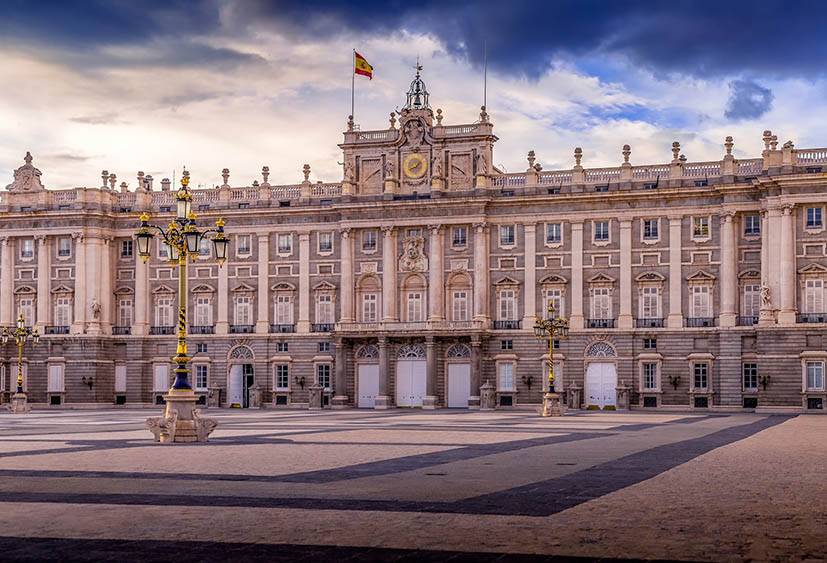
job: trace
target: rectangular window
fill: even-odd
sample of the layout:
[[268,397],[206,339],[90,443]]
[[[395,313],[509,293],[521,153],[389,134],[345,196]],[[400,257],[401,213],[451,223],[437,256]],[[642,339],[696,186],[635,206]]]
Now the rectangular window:
[[760,285],[756,284],[745,284],[743,292],[743,316],[758,316],[760,311]]
[[746,391],[758,391],[758,372],[756,363],[744,363],[742,367],[743,371],[743,389]]
[[238,235],[237,241],[237,255],[251,255],[251,235]]
[[31,239],[21,239],[21,258],[32,258],[34,255],[34,241]]
[[292,250],[292,234],[279,234],[278,237],[278,254],[290,254]]
[[452,247],[459,248],[467,246],[467,227],[454,227],[452,230]]
[[643,222],[643,238],[649,240],[658,239],[659,235],[658,230],[658,224],[660,222],[656,219],[645,219]]
[[156,302],[156,311],[155,326],[164,327],[173,326],[172,307],[172,300],[168,297],[159,297]]
[[274,387],[278,390],[287,390],[289,383],[289,364],[277,364],[275,367],[275,383]]
[[323,387],[325,391],[330,391],[331,367],[329,364],[317,364],[317,383]]
[[452,295],[452,319],[455,321],[468,321],[468,291],[454,291]]
[[332,295],[326,294],[321,294],[317,296],[316,313],[316,322],[320,324],[331,324],[335,322],[334,319],[333,304]]
[[278,295],[276,299],[276,324],[285,325],[293,324],[293,314],[292,297],[289,295]]
[[421,230],[417,228],[413,228],[415,229],[408,229],[407,232],[407,236],[410,237],[417,237],[421,236]]
[[515,225],[500,225],[500,246],[511,246],[515,244]]
[[284,353],[288,352],[289,347],[287,342],[280,342],[278,343],[277,344],[277,352]]
[[155,365],[153,385],[156,392],[165,392],[169,391],[170,384],[169,377],[169,365]]
[[501,350],[513,350],[513,340],[501,340]]
[[806,208],[806,228],[810,229],[813,228],[822,228],[822,207],[812,207],[810,208]]
[[362,231],[362,247],[363,251],[375,251],[376,249],[377,234],[375,230]]
[[197,343],[196,346],[196,353],[207,353],[208,347],[206,343]]
[[162,260],[170,260],[170,247],[165,241],[161,241],[158,247],[158,258]]
[[127,365],[115,365],[115,376],[114,389],[115,393],[126,393],[127,387]]
[[319,233],[319,246],[318,251],[321,253],[332,252],[333,248],[333,233]]
[[133,240],[122,240],[121,243],[121,258],[133,258]]
[[514,365],[511,363],[500,363],[498,366],[498,389],[501,391],[512,391],[515,389],[514,374]]
[[48,392],[64,392],[64,365],[49,365]]
[[691,288],[691,314],[692,318],[706,318],[711,317],[710,296],[710,286],[695,286]]
[[809,361],[806,363],[807,375],[807,391],[817,391],[824,390],[824,362],[820,361]]
[[646,338],[643,342],[643,348],[646,349],[656,349],[657,347],[657,343],[656,339],[652,338]]
[[553,314],[555,318],[563,318],[564,316],[562,293],[562,289],[548,289],[544,291],[543,312],[543,318],[547,319],[549,314],[548,311],[548,306],[550,302],[553,305],[555,310]]
[[212,307],[211,298],[207,297],[196,297],[195,318],[195,325],[200,326],[213,326],[212,317]]
[[595,192],[608,192],[609,190],[609,186],[607,185],[598,185],[600,186],[595,186]]
[[659,287],[641,287],[641,318],[648,319],[660,319],[659,300]]
[[504,321],[516,320],[516,305],[515,290],[501,290],[499,294],[499,320]]
[[416,292],[410,292],[407,296],[407,318],[408,322],[419,322],[423,320],[422,293]]
[[709,217],[693,217],[693,238],[709,238]]
[[195,370],[196,390],[201,391],[206,391],[208,386],[208,366],[202,364],[195,366]]
[[20,298],[19,303],[18,314],[22,313],[25,325],[29,326],[33,325],[35,320],[34,313],[34,298]]
[[594,241],[609,241],[609,221],[596,221],[593,223],[594,227]]
[[58,257],[67,257],[71,255],[71,239],[67,237],[63,237],[58,239]]
[[362,299],[362,322],[377,322],[377,294],[369,293],[371,294],[363,294]]
[[814,280],[810,279],[805,281],[805,313],[824,313],[823,292],[823,280]]
[[609,288],[593,288],[592,309],[592,319],[608,319],[612,318],[611,301],[610,291]]
[[709,367],[707,363],[695,363],[693,370],[693,376],[694,390],[699,391],[706,391],[708,388],[708,371]]
[[643,369],[643,388],[646,390],[654,391],[658,389],[658,382],[657,363],[645,363],[642,365]]
[[546,242],[549,244],[557,244],[562,242],[562,223],[549,223],[546,227]]
[[69,326],[71,323],[71,299],[68,297],[58,297],[55,302],[54,324],[57,326]]
[[744,215],[744,236],[755,236],[760,235],[760,215]]
[[247,296],[236,296],[235,317],[235,325],[252,325],[252,312],[251,297]]
[[133,304],[132,299],[119,299],[118,306],[118,326],[124,327],[128,327],[132,325],[132,320]]
[[331,346],[330,342],[319,342],[318,345],[318,352],[330,352],[331,350]]
[[210,239],[202,237],[199,244],[199,255],[203,257],[209,257],[211,253],[211,248],[212,244]]

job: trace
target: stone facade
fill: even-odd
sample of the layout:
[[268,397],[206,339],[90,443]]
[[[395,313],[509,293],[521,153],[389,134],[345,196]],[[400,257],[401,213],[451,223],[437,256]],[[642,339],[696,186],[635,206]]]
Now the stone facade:
[[[640,408],[767,409],[824,412],[825,312],[827,149],[797,149],[766,131],[761,157],[736,160],[728,136],[721,161],[689,163],[674,142],[671,163],[633,166],[630,146],[622,146],[620,167],[593,169],[583,167],[584,151],[575,148],[572,170],[543,171],[531,150],[526,172],[505,174],[492,165],[495,136],[485,108],[475,124],[443,126],[443,114],[410,99],[383,130],[361,131],[350,122],[343,141],[343,179],[336,183],[310,183],[308,165],[299,185],[270,185],[267,166],[253,186],[231,187],[227,168],[220,188],[195,191],[194,208],[202,225],[224,217],[232,241],[227,263],[219,269],[208,249],[189,266],[188,310],[193,382],[213,405],[308,405],[311,385],[323,383],[326,406],[479,406],[480,387],[488,381],[495,387],[498,406],[541,403],[547,347],[533,337],[532,324],[550,298],[571,324],[571,333],[555,352],[557,391],[583,390],[581,407],[615,407],[614,389],[631,387],[623,401]],[[10,326],[19,311],[44,334],[39,348],[24,348],[27,392],[35,405],[154,404],[170,383],[177,273],[156,247],[148,264],[139,259],[133,236],[143,210],[161,225],[175,212],[170,182],[138,173],[135,191],[104,170],[100,187],[47,191],[29,153],[0,202],[0,324]],[[16,375],[16,348],[0,348],[1,388],[7,400]],[[234,396],[232,378],[241,378],[242,400]]]

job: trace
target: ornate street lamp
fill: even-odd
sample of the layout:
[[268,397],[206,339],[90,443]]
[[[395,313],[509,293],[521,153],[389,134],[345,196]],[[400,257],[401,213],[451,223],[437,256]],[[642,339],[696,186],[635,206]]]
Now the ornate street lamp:
[[554,341],[558,338],[567,338],[569,329],[568,320],[559,317],[555,318],[554,314],[556,310],[550,301],[547,310],[548,314],[546,319],[535,318],[534,330],[535,336],[539,339],[543,339],[548,338],[549,348],[548,392],[544,394],[542,416],[546,417],[551,416],[562,416],[563,410],[560,401],[560,395],[555,392],[555,387],[553,353]]
[[213,241],[216,261],[220,268],[225,263],[227,255],[228,239],[224,232],[224,221],[219,218],[214,229],[199,230],[196,224],[196,214],[191,210],[193,197],[188,187],[189,181],[189,173],[185,171],[181,181],[181,188],[175,193],[176,205],[176,218],[170,222],[167,229],[149,223],[149,217],[145,212],[141,216],[141,226],[136,234],[138,253],[145,264],[151,255],[152,240],[155,236],[149,229],[156,229],[162,237],[162,244],[167,245],[168,259],[171,264],[178,267],[179,287],[179,307],[177,327],[177,352],[173,360],[178,366],[173,370],[177,377],[166,398],[167,406],[164,421],[168,420],[173,411],[177,413],[170,424],[175,427],[178,420],[178,428],[170,433],[176,441],[196,441],[194,432],[196,424],[181,424],[181,422],[194,419],[192,412],[197,399],[188,378],[187,363],[191,360],[187,355],[186,312],[187,294],[187,259],[194,260],[198,255],[202,238],[207,238]]
[[29,412],[30,408],[27,403],[27,397],[23,390],[22,353],[23,347],[31,335],[34,347],[38,345],[40,336],[36,328],[32,329],[25,326],[22,311],[18,316],[16,328],[10,330],[4,326],[0,339],[4,345],[8,343],[10,338],[14,339],[18,347],[18,365],[17,390],[12,398],[11,413],[24,413]]

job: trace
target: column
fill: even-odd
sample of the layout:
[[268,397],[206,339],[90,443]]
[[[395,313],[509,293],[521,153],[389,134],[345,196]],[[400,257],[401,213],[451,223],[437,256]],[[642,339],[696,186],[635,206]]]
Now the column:
[[633,329],[632,301],[632,272],[631,268],[632,256],[632,223],[631,219],[620,219],[620,310],[618,320],[618,328],[623,329]]
[[488,226],[484,223],[477,223],[473,225],[475,234],[474,241],[474,320],[486,323],[489,319],[488,310],[488,296],[489,292],[488,281],[488,271],[489,269],[487,244]]
[[736,325],[737,307],[736,291],[737,277],[737,260],[734,212],[726,212],[720,216],[721,236],[721,306],[718,324],[722,327],[731,327]]
[[537,288],[536,279],[536,223],[528,223],[524,225],[525,238],[524,265],[524,311],[522,325],[523,330],[532,331],[535,318],[538,314],[536,303]]
[[774,312],[780,310],[781,306],[781,240],[783,236],[781,225],[782,221],[781,212],[780,208],[776,207],[768,209],[767,225],[768,231],[768,241],[767,253],[769,274],[768,281],[772,306]]
[[472,336],[471,341],[471,364],[470,385],[469,408],[474,409],[480,409],[480,403],[481,369],[481,341],[479,336]]
[[83,233],[74,233],[73,237],[75,240],[75,276],[74,299],[74,309],[73,322],[70,330],[72,334],[83,334],[85,329],[87,290],[87,284],[86,247]]
[[113,286],[113,270],[111,266],[112,262],[113,242],[113,237],[108,235],[102,239],[101,267],[100,284],[101,306],[100,317],[102,334],[111,334],[113,303],[114,305]]
[[50,324],[51,295],[50,288],[50,274],[49,270],[50,256],[50,246],[45,235],[36,235],[35,238],[38,241],[37,258],[38,267],[37,272],[37,301],[36,326],[42,335],[45,331],[45,326]]
[[[269,311],[270,300],[269,293],[269,234],[257,234],[258,246],[258,267],[257,310],[257,317],[255,331],[259,334],[265,334],[269,333],[270,316]],[[299,255],[302,261],[306,260],[305,255]]]
[[445,320],[444,308],[444,231],[442,226],[429,226],[430,232],[429,286],[428,297],[428,321],[439,322]]
[[383,279],[382,298],[382,321],[396,321],[398,317],[396,302],[397,288],[397,270],[396,239],[394,227],[390,226],[383,226],[381,230],[383,237],[382,264]]
[[668,216],[670,233],[669,238],[669,314],[667,320],[667,328],[681,328],[683,324],[682,307],[683,278],[682,275],[682,252],[681,248],[682,240],[682,215]]
[[346,228],[341,231],[341,285],[340,289],[341,303],[340,321],[346,323],[350,323],[354,322],[353,295],[354,289],[354,279],[353,248],[352,229]]
[[297,327],[297,332],[302,333],[309,333],[311,328],[310,319],[310,233],[299,233],[299,255],[300,259],[299,270],[299,313]]
[[379,386],[378,395],[375,401],[375,409],[387,409],[391,407],[391,400],[388,394],[389,386],[390,362],[387,337],[379,337],[378,341],[379,355]]
[[571,307],[570,328],[575,329],[583,329],[584,325],[583,306],[583,220],[571,221]]
[[230,265],[226,263],[223,267],[219,267],[218,272],[218,284],[217,297],[218,301],[217,316],[217,321],[215,327],[215,334],[227,335],[229,331],[229,273]]
[[431,410],[436,409],[438,400],[437,394],[437,361],[435,345],[435,341],[433,336],[426,336],[426,395],[423,399],[423,410]]
[[795,295],[796,271],[795,248],[795,230],[793,213],[794,208],[791,204],[783,207],[780,222],[781,226],[780,257],[780,304],[781,308],[778,315],[778,324],[794,324],[796,320],[795,315]]
[[774,320],[771,295],[764,296],[769,289],[770,269],[768,254],[769,242],[768,214],[767,210],[762,210],[760,216],[760,227],[762,240],[761,249],[761,302],[759,316],[759,325],[764,326],[774,324]]
[[138,253],[134,251],[135,261],[135,286],[134,317],[133,326],[131,330],[131,334],[136,335],[144,335],[148,334],[148,328],[149,324],[148,315],[150,295],[149,288],[149,263],[144,263]]
[[8,236],[0,237],[0,270],[0,306],[0,324],[9,327],[13,325],[13,271],[12,258],[14,245]]
[[101,296],[100,292],[101,286],[100,280],[102,259],[101,254],[102,242],[100,238],[89,236],[86,241],[86,297],[85,310],[87,322],[87,333],[97,335],[101,334],[100,320]]
[[346,378],[347,368],[346,361],[347,363],[346,345],[344,341],[340,338],[335,341],[335,394],[332,400],[332,408],[342,408],[346,406],[348,399]]

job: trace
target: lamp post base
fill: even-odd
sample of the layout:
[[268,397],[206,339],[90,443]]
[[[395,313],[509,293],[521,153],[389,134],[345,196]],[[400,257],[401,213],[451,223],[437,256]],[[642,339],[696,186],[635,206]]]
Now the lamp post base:
[[198,399],[194,392],[190,391],[174,391],[164,396],[166,403],[165,416],[148,418],[146,422],[149,429],[153,434],[156,442],[164,443],[181,442],[208,442],[208,436],[214,431],[218,420],[200,417],[200,409],[195,408],[195,404]]
[[11,403],[8,407],[10,412],[14,414],[22,414],[30,412],[32,407],[27,402],[27,395],[24,393],[15,393],[11,399]]
[[561,396],[557,393],[546,393],[543,397],[543,406],[541,416],[546,417],[563,416],[564,412],[564,408],[561,403]]

